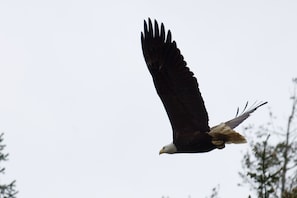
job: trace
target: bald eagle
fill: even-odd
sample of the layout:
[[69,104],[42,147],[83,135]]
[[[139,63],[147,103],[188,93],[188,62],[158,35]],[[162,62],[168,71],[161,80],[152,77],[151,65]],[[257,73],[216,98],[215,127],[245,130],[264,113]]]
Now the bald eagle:
[[256,103],[249,108],[246,105],[242,113],[238,114],[238,108],[235,118],[210,128],[208,124],[208,116],[203,99],[199,90],[197,81],[193,74],[189,69],[175,42],[172,38],[170,30],[165,35],[165,30],[163,22],[160,27],[155,19],[154,23],[154,27],[149,17],[148,22],[144,21],[144,30],[141,34],[141,41],[144,58],[154,83],[157,92],[165,108],[171,124],[173,132],[173,142],[165,146],[160,150],[159,154],[166,153],[170,154],[179,153],[197,153],[208,152],[214,149],[221,149],[225,147],[225,144],[232,143],[237,144],[246,143],[246,138],[233,130],[236,127],[246,119],[258,108],[268,102]]

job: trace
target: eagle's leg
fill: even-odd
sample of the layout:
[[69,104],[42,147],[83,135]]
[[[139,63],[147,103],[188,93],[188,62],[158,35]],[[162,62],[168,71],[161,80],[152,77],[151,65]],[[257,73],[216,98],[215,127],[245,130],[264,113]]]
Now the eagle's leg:
[[213,144],[219,149],[223,149],[225,146],[225,142],[222,140],[212,140],[212,144]]

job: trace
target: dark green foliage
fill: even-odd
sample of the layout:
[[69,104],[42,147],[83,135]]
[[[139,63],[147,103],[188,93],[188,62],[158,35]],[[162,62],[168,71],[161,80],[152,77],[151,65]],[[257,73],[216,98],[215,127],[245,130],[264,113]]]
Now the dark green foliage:
[[[16,198],[17,191],[15,189],[15,185],[16,181],[12,181],[11,183],[7,184],[1,184],[0,182],[0,198]],[[3,153],[5,146],[2,142],[3,142],[3,134],[4,133],[0,134],[0,163],[2,166],[2,162],[7,161],[8,159],[8,154]],[[0,167],[0,174],[4,174],[5,172],[5,168],[1,166]]]
[[216,185],[218,186],[212,188],[212,192],[210,196],[210,198],[218,198],[220,185]]
[[282,198],[297,198],[297,187],[296,187],[293,189],[289,192],[290,191],[285,191],[282,196]]
[[256,190],[259,198],[263,198],[274,197],[268,195],[276,194],[276,186],[278,186],[279,180],[279,173],[282,168],[277,155],[277,149],[270,145],[268,145],[269,135],[262,142],[258,142],[253,145],[253,153],[247,152],[244,156],[243,163],[244,171],[238,174],[244,179],[244,181],[250,184],[252,188]]
[[252,150],[247,152],[246,153],[242,161],[243,167],[243,171],[239,173],[245,183],[248,183],[253,190],[257,193],[257,197],[262,198],[271,198],[275,197],[288,198],[297,198],[297,144],[296,140],[297,136],[297,125],[296,121],[297,115],[297,79],[292,79],[295,87],[291,98],[292,102],[291,111],[288,117],[287,125],[285,131],[283,128],[274,126],[275,118],[271,112],[270,115],[270,121],[264,127],[260,126],[256,132],[254,127],[248,127],[247,129],[249,134],[256,134],[256,138],[252,138],[257,141],[251,141],[250,143]]

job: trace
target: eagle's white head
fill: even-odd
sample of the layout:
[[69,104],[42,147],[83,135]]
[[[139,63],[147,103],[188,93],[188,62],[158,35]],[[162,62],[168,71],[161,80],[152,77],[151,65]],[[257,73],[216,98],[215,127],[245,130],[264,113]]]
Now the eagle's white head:
[[163,147],[162,148],[159,153],[160,154],[167,153],[168,154],[172,154],[177,152],[177,150],[176,146],[172,143],[169,144]]

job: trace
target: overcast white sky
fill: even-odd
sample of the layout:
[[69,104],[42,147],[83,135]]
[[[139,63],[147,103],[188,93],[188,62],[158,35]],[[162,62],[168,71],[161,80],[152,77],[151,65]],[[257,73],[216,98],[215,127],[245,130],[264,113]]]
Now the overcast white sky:
[[[0,7],[0,131],[5,133],[6,151],[10,153],[10,161],[5,164],[7,169],[5,179],[9,180],[16,179],[20,198],[79,198],[83,197],[94,198],[104,197],[109,198],[127,197],[132,198],[148,198],[166,196],[171,198],[204,197],[210,194],[212,188],[220,183],[220,197],[247,197],[249,189],[236,186],[241,181],[238,175],[241,165],[242,152],[247,149],[248,145],[230,145],[225,149],[203,154],[158,155],[159,148],[171,141],[171,128],[167,116],[154,88],[143,58],[140,43],[140,33],[143,28],[143,20],[149,17],[165,23],[166,29],[170,29],[189,66],[198,79],[210,118],[211,126],[233,117],[238,106],[244,106],[246,101],[267,100],[270,104],[256,112],[245,124],[253,123],[260,124],[266,123],[268,119],[268,106],[284,123],[290,107],[288,98],[291,92],[291,78],[297,76],[297,1],[254,0],[248,1],[227,0],[207,1],[190,0],[186,1],[164,0],[136,1],[65,0],[35,1],[1,0]],[[237,131],[241,131],[242,127],[238,127]]]

